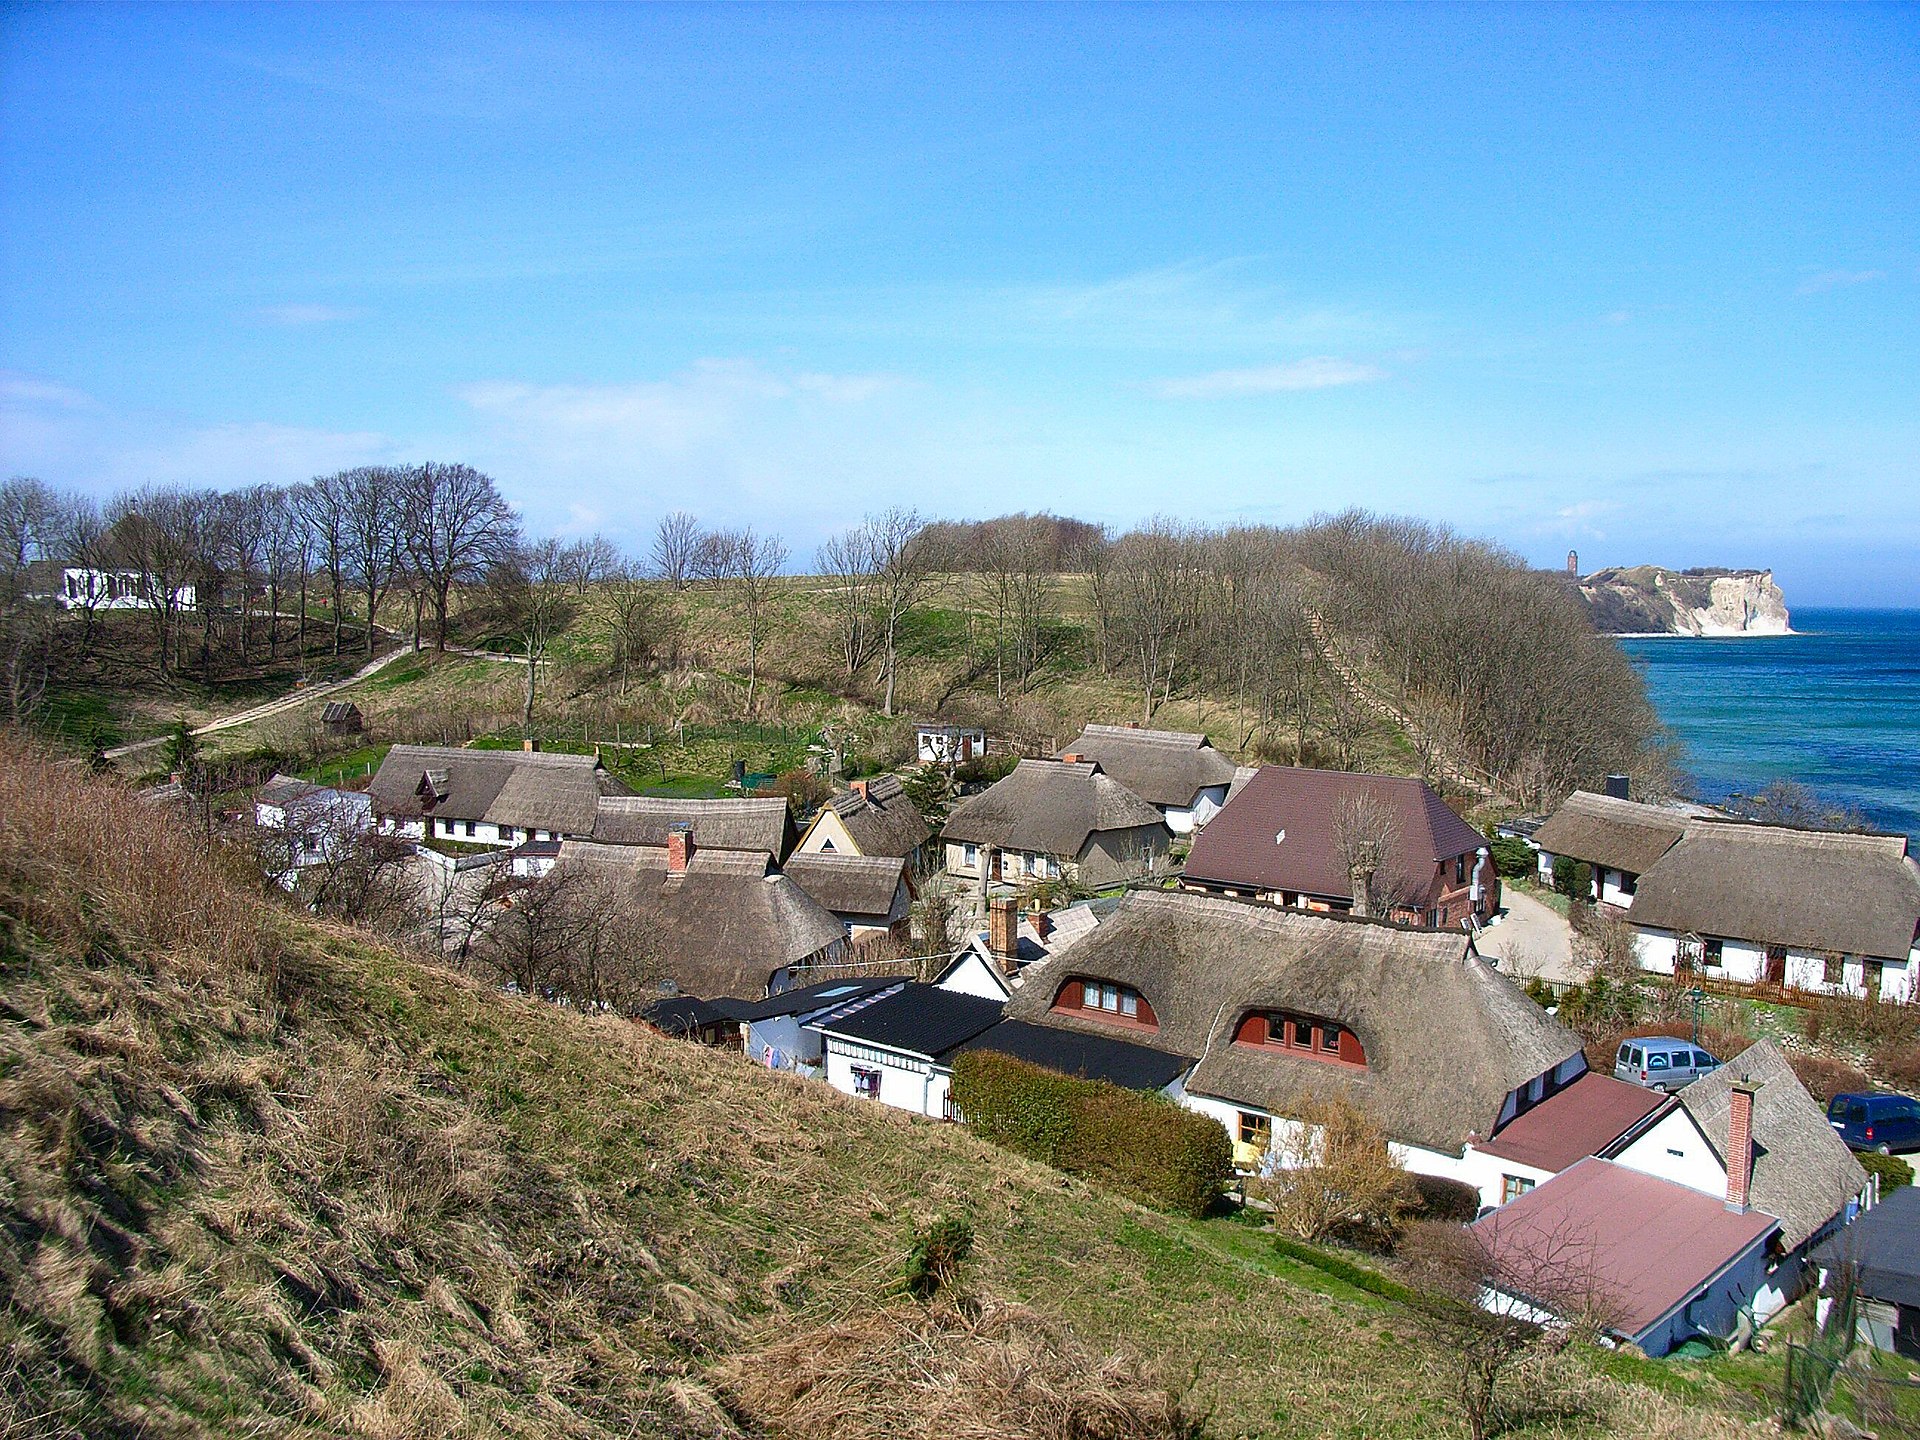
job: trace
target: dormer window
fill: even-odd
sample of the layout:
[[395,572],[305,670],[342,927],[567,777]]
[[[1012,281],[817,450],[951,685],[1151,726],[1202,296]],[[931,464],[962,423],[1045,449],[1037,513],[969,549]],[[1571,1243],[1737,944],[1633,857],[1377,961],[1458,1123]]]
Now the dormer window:
[[1093,977],[1076,977],[1065,982],[1057,993],[1053,1008],[1056,1013],[1100,1020],[1110,1023],[1157,1029],[1157,1018],[1147,1000],[1133,987]]
[[1234,1044],[1251,1048],[1278,1050],[1324,1061],[1364,1067],[1367,1061],[1360,1041],[1351,1029],[1337,1022],[1299,1013],[1275,1011],[1253,1011],[1243,1016],[1234,1034]]

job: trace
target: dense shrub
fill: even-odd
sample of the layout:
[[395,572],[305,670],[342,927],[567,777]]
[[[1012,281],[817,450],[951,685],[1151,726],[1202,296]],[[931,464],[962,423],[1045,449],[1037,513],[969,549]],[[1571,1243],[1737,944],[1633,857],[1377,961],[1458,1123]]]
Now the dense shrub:
[[1920,1042],[1910,1042],[1905,1044],[1894,1043],[1881,1048],[1874,1057],[1874,1068],[1887,1084],[1912,1091],[1920,1089]]
[[1820,996],[1808,1018],[1818,1015],[1816,1034],[1825,1041],[1870,1052],[1895,1047],[1920,1045],[1920,1005],[1890,1003],[1843,995]]
[[1865,1153],[1855,1156],[1870,1175],[1879,1175],[1882,1196],[1894,1189],[1913,1184],[1914,1172],[1910,1162],[1898,1156]]
[[1412,1178],[1417,1197],[1416,1205],[1408,1218],[1461,1223],[1471,1223],[1479,1212],[1481,1201],[1479,1189],[1467,1183],[1430,1175],[1414,1174]]
[[1789,1053],[1787,1057],[1792,1069],[1813,1098],[1824,1106],[1836,1094],[1869,1090],[1871,1086],[1866,1074],[1855,1066],[1823,1056]]
[[971,1223],[964,1218],[944,1217],[917,1232],[907,1254],[902,1274],[901,1287],[916,1299],[928,1300],[941,1290],[949,1287],[972,1250],[974,1235]]
[[987,1139],[1155,1207],[1195,1216],[1203,1215],[1225,1189],[1231,1178],[1231,1144],[1221,1124],[1159,1097],[1060,1075],[1024,1061],[987,1051],[971,1051],[955,1060],[952,1100],[971,1128]]
[[1552,869],[1554,889],[1576,900],[1585,901],[1591,896],[1593,875],[1590,864],[1565,856],[1557,856]]
[[1497,836],[1490,841],[1489,847],[1498,876],[1509,879],[1529,877],[1534,874],[1537,863],[1534,850],[1525,841],[1515,837]]

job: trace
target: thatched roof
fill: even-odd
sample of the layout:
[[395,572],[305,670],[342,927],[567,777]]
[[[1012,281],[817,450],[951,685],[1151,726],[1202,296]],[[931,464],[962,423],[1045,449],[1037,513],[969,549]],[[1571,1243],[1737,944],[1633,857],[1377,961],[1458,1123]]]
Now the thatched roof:
[[931,825],[907,796],[898,777],[888,773],[864,782],[864,794],[854,788],[834,795],[828,803],[850,835],[862,856],[909,856],[933,834]]
[[1824,1226],[1866,1183],[1866,1173],[1773,1043],[1763,1039],[1678,1093],[1679,1099],[1725,1164],[1731,1087],[1736,1081],[1749,1080],[1758,1085],[1753,1104],[1754,1165],[1749,1196],[1752,1207],[1781,1220],[1783,1246],[1791,1251]]
[[597,756],[514,750],[489,750],[413,745],[394,745],[367,786],[378,814],[406,819],[428,817],[478,821],[581,835],[591,832],[597,802],[603,795],[624,793],[624,787],[605,772]]
[[1076,754],[1097,761],[1103,771],[1140,797],[1159,807],[1189,807],[1203,788],[1230,785],[1237,769],[1233,761],[1212,747],[1203,734],[1140,729],[1126,726],[1091,724],[1059,754]]
[[777,870],[763,851],[697,850],[683,875],[671,875],[663,847],[568,841],[556,869],[573,867],[614,877],[630,886],[643,911],[658,928],[662,970],[688,995],[758,999],[764,997],[775,972],[814,957],[845,939],[844,926],[790,878]]
[[792,848],[796,832],[784,797],[710,799],[706,800],[635,796],[605,797],[596,809],[591,838],[605,843],[663,846],[671,826],[691,824],[697,849],[759,851],[782,861]]
[[1688,816],[1680,811],[1577,790],[1531,836],[1535,844],[1552,855],[1563,856],[1636,875],[1643,875],[1678,841],[1689,823]]
[[784,868],[786,874],[825,908],[842,917],[861,917],[879,924],[890,917],[907,873],[904,857],[857,855],[834,853],[809,853],[791,855]]
[[1631,914],[1634,923],[1668,930],[1888,959],[1906,959],[1920,924],[1920,867],[1908,854],[1905,836],[1840,834],[1729,822],[1699,821],[1640,878]]
[[1089,762],[1070,764],[1048,760],[1021,760],[1014,771],[986,790],[964,801],[952,811],[942,831],[947,839],[1071,858],[1079,855],[1092,834],[1150,827],[1165,829],[1161,812]]
[[277,772],[257,790],[255,797],[258,803],[278,808],[285,809],[321,792],[322,787],[297,777]]
[[1426,784],[1413,778],[1266,765],[1239,789],[1196,838],[1184,872],[1195,883],[1339,897],[1351,896],[1353,887],[1341,831],[1365,814],[1367,828],[1381,828],[1390,843],[1386,857],[1393,893],[1413,898],[1430,894],[1439,863],[1476,852],[1488,843]]
[[[1187,1090],[1283,1115],[1296,1112],[1308,1096],[1346,1093],[1369,1106],[1391,1137],[1446,1153],[1461,1154],[1470,1132],[1491,1133],[1508,1093],[1580,1052],[1581,1042],[1476,956],[1458,934],[1301,912],[1252,902],[1190,893],[1152,891],[1129,893],[1114,914],[1068,952],[1029,969],[1006,1011],[1009,1017],[1099,1034],[1113,1034],[1110,1026],[1050,1010],[1062,983],[1080,975],[1136,987],[1158,1017],[1158,1032],[1124,1036],[1171,1052],[1200,1056]],[[1365,1070],[1232,1043],[1239,1020],[1254,1010],[1292,1010],[1335,1021],[1352,1029],[1368,1057]]]

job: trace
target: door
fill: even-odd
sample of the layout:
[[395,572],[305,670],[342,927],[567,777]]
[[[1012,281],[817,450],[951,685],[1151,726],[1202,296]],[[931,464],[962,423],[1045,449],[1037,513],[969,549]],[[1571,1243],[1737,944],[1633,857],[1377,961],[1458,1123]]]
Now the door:
[[1764,978],[1767,984],[1774,986],[1785,986],[1787,951],[1784,945],[1770,945],[1766,948]]

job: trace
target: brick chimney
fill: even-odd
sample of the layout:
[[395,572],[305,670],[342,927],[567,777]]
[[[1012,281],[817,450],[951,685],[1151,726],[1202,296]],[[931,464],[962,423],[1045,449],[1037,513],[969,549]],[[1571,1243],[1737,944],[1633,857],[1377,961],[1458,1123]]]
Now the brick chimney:
[[1050,915],[1042,910],[1036,910],[1029,915],[1028,920],[1038,938],[1044,943],[1051,933],[1053,926]]
[[679,875],[686,873],[695,850],[692,824],[678,821],[669,827],[667,838],[667,870],[670,875]]
[[1060,756],[1061,762],[1065,764],[1077,764],[1081,762],[1084,757],[1078,753],[1074,752],[1070,752]]
[[523,739],[522,746],[523,753],[534,753],[538,751],[539,747],[539,743],[537,739],[529,737]]
[[1751,1080],[1743,1079],[1732,1084],[1729,1094],[1730,1109],[1728,1120],[1726,1209],[1743,1214],[1748,1210],[1752,1167],[1752,1113],[1754,1096],[1758,1087]]
[[850,781],[850,790],[863,801],[869,800],[869,781],[862,779]]
[[1009,974],[1015,973],[1018,950],[1018,918],[1017,901],[1014,897],[992,897],[989,901],[989,928],[988,933],[989,949],[1002,963],[1003,970]]

